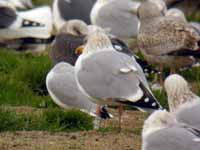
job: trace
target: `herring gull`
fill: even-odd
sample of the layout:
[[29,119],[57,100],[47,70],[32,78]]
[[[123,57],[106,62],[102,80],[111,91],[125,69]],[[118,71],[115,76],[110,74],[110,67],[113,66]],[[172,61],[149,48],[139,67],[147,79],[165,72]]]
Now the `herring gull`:
[[123,106],[127,106],[142,109],[147,111],[151,111],[156,110],[161,108],[160,104],[157,101],[150,90],[142,69],[139,65],[134,58],[126,54],[119,52],[114,49],[110,40],[107,35],[101,32],[95,32],[89,36],[83,52],[79,57],[75,65],[75,75],[77,83],[82,92],[89,96],[93,102],[98,104],[111,106],[115,106],[119,107],[119,127],[121,127],[121,117]]
[[[138,40],[138,46],[145,58],[149,63],[155,64],[159,64],[160,70],[162,72],[164,66],[170,67],[170,73],[174,73],[176,68],[179,68],[190,65],[196,62],[195,58],[194,58],[192,53],[200,52],[199,51],[198,41],[200,40],[200,37],[195,30],[188,25],[188,23],[181,19],[177,19],[177,17],[170,16],[165,16],[155,4],[147,1],[142,3],[138,9],[138,13],[141,23],[140,30],[137,38]],[[146,13],[147,10],[150,13]]]
[[190,88],[186,80],[181,76],[177,74],[173,74],[166,78],[164,85],[165,88],[167,93],[169,106],[170,112],[174,113],[175,116],[178,121],[189,125],[199,129],[200,131],[200,121],[199,117],[200,113],[200,98],[190,90]]
[[46,78],[46,85],[49,93],[53,101],[59,106],[66,109],[69,108],[76,108],[91,115],[92,116],[98,117],[102,119],[106,119],[112,117],[108,113],[105,107],[101,107],[90,101],[88,97],[81,92],[78,87],[75,80],[74,68],[71,64],[63,62],[60,62],[51,69]]
[[142,150],[199,150],[200,148],[200,141],[199,143],[200,137],[200,131],[193,128],[185,125],[179,124],[173,116],[173,115],[166,111],[161,110],[153,113],[144,123],[142,135]]

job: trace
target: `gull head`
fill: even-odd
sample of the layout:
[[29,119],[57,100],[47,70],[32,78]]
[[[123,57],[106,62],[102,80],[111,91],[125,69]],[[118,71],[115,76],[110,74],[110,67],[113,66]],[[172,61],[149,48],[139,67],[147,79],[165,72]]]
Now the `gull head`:
[[162,11],[160,11],[160,9],[158,5],[154,2],[147,1],[143,1],[145,2],[142,2],[138,9],[138,16],[140,20],[146,19],[150,19],[156,17],[163,16]]
[[152,133],[153,133],[159,130],[172,126],[176,123],[176,120],[168,111],[164,110],[159,110],[157,111],[156,111],[150,115],[144,123],[142,135],[144,137],[146,137]]
[[176,17],[180,18],[184,21],[186,22],[186,19],[184,14],[180,9],[174,8],[169,9],[166,13],[166,16],[171,17]]
[[8,2],[12,3],[12,4],[15,8],[26,9],[34,7],[33,6],[32,1],[30,0],[8,0]]
[[84,54],[93,53],[98,51],[107,50],[114,50],[112,46],[112,44],[108,36],[103,32],[98,31],[93,33],[89,35],[88,34],[87,41],[87,42],[84,48],[83,53]]
[[88,31],[87,24],[84,22],[83,21],[74,19],[75,20],[70,20],[64,24],[60,30],[60,32],[65,33],[71,34],[77,36],[87,35],[88,33]]
[[164,14],[167,12],[167,8],[166,3],[162,0],[147,0],[149,1],[156,4],[161,12]]
[[167,93],[169,106],[170,110],[171,111],[175,111],[180,105],[184,103],[192,100],[195,95],[194,95],[190,89],[190,88],[186,80],[181,76],[177,74],[173,74],[166,78],[166,80],[164,82],[164,87]]

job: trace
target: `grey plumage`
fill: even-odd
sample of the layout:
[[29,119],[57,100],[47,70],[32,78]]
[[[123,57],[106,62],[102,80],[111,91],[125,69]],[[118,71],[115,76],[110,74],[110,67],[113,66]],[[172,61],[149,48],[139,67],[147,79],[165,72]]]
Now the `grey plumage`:
[[[54,22],[56,26],[57,29],[59,29],[62,25],[65,22],[72,19],[78,19],[82,20],[88,24],[90,24],[90,12],[92,8],[92,7],[96,0],[54,0],[53,10],[54,18]],[[60,22],[57,21],[59,20]]]
[[[82,55],[78,59],[75,65],[75,68],[77,81],[83,92],[90,96],[96,103],[103,104],[120,106],[121,105],[128,105],[132,107],[140,107],[146,109],[159,109],[160,105],[150,91],[145,77],[143,72],[141,68],[138,64],[133,57],[114,50],[110,41],[106,35],[99,33],[95,33],[88,41]],[[97,52],[93,52],[93,55],[91,51],[96,51],[98,48]]]
[[158,111],[156,112],[155,112],[145,121],[143,129],[142,138],[142,150],[196,150],[200,149],[200,142],[197,141],[200,139],[200,133],[199,131],[188,126],[182,125],[176,121],[172,115],[168,112],[164,111]]
[[175,127],[166,128],[156,132],[150,135],[147,138],[145,142],[146,145],[144,149],[142,150],[199,150],[200,148],[200,143],[194,140],[200,138],[191,132],[184,128],[178,127],[179,126]]
[[190,103],[187,103],[180,107],[175,113],[175,114],[177,121],[178,121],[185,124],[189,125],[195,128],[200,130],[200,121],[199,117],[200,113],[200,98],[198,99],[197,100]]
[[48,74],[46,79],[46,83],[48,91],[54,102],[58,105],[63,108],[75,108],[80,109],[88,113],[93,116],[97,116],[101,114],[96,114],[96,109],[97,111],[98,106],[90,101],[87,96],[82,93],[79,89],[76,83],[74,73],[74,67],[71,65],[67,63],[62,62],[53,67],[52,69]]
[[200,113],[200,98],[190,90],[189,86],[186,80],[182,77],[180,75],[174,74],[175,75],[170,75],[170,76],[166,78],[164,85],[167,93],[169,106],[170,110],[174,115],[179,122],[182,123],[187,124],[191,126],[200,130],[200,121],[199,117]]
[[91,12],[91,20],[92,24],[94,24],[104,28],[110,28],[112,34],[117,36],[118,37],[123,38],[127,38],[136,37],[138,33],[139,23],[139,21],[137,17],[136,10],[140,3],[129,0],[110,0],[106,1],[102,0],[97,0]]
[[189,25],[191,25],[196,31],[196,33],[197,31],[200,36],[200,24],[197,22],[190,22]]
[[0,19],[1,17],[0,22],[0,28],[7,28],[17,19],[17,15],[15,10],[11,8],[7,7],[1,7],[0,5]]

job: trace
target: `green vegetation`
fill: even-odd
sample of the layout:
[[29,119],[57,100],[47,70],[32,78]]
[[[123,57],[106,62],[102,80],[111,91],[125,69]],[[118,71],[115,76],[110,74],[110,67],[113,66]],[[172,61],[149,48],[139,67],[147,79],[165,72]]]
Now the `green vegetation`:
[[51,63],[47,56],[40,56],[36,57],[30,54],[20,53],[20,54],[10,50],[5,49],[1,49],[0,52],[0,90],[1,88],[0,95],[0,105],[4,105],[23,106],[32,106],[36,107],[42,105],[40,104],[45,102],[45,103],[50,106],[54,106],[54,104],[48,96],[47,96],[43,94],[47,93],[45,85],[45,81],[46,75],[50,69],[51,67]]
[[8,110],[0,108],[0,132],[7,131],[24,131],[22,130],[30,131],[34,130],[35,131],[51,131],[49,132],[71,131],[90,130],[93,128],[92,117],[91,117],[84,113],[77,110],[71,110],[65,111],[55,108],[46,110],[41,113],[18,114],[15,112],[11,112]]
[[53,1],[54,0],[32,0],[34,5],[37,6],[48,5],[52,6],[51,5]]

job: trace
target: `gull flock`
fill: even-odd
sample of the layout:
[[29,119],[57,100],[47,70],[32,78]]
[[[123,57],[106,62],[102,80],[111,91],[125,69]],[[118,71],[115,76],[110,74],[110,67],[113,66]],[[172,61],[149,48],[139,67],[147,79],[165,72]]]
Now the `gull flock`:
[[[5,47],[23,51],[29,50],[33,52],[42,52],[49,44],[51,48],[49,55],[54,66],[47,75],[46,80],[46,86],[50,96],[55,103],[62,108],[66,109],[71,108],[77,108],[87,113],[95,118],[95,127],[99,128],[101,119],[109,119],[114,116],[108,111],[110,107],[118,109],[119,121],[119,129],[121,129],[122,116],[125,108],[133,108],[143,112],[148,112],[150,115],[144,122],[142,133],[142,150],[200,150],[200,98],[191,91],[189,83],[180,75],[176,71],[184,67],[189,68],[196,64],[199,60],[200,54],[200,23],[187,21],[184,12],[177,8],[170,8],[170,4],[175,3],[181,3],[181,0],[144,0],[142,1],[126,0],[53,0],[52,9],[48,6],[44,6],[35,8],[30,0],[0,0],[0,47]],[[154,96],[148,79],[149,75],[159,76],[161,87],[166,91],[169,106],[169,110],[161,106],[158,99]],[[143,59],[135,54],[135,50],[130,47],[129,39],[135,39],[139,50],[143,56]],[[170,68],[169,76],[166,79],[163,73],[165,68]]]

